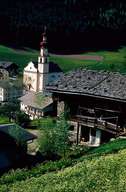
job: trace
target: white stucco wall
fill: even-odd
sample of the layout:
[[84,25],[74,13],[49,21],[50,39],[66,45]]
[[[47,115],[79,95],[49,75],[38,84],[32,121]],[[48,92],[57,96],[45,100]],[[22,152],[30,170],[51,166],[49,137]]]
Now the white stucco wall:
[[0,88],[0,102],[7,100],[6,99],[6,93],[5,95],[4,90],[1,86]]
[[95,136],[91,135],[91,130],[90,128],[89,139],[89,144],[93,146],[99,146],[101,142],[101,130],[97,129],[96,130],[96,135]]
[[[41,73],[48,73],[49,71],[49,64],[48,63],[44,63],[45,64],[41,63],[38,63],[38,71]],[[45,60],[44,59],[46,58],[41,58],[43,59],[43,62],[45,62]]]
[[25,106],[21,101],[20,106],[20,110],[23,111],[25,110]]
[[38,88],[38,91],[43,92],[44,92],[44,90],[46,86],[48,83],[48,74],[39,74]]
[[40,113],[40,109],[35,108],[37,109],[30,107],[32,106],[28,106],[21,102],[20,105],[20,110],[24,112],[28,115],[29,115],[29,117],[31,120],[36,119],[37,119],[44,116],[44,112],[42,110]]

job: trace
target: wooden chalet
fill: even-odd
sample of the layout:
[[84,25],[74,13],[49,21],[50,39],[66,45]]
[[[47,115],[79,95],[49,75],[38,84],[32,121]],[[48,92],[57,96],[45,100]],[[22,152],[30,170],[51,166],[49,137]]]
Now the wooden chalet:
[[65,107],[66,105],[69,110],[69,120],[71,124],[71,138],[73,142],[82,143],[86,143],[92,146],[98,146],[102,143],[106,142],[113,138],[126,134],[126,76],[119,73],[100,71],[81,69],[71,71],[63,76],[62,78],[54,83],[48,85],[47,88],[49,90],[53,93],[53,100],[55,104],[55,109],[57,109],[57,115],[66,108]]

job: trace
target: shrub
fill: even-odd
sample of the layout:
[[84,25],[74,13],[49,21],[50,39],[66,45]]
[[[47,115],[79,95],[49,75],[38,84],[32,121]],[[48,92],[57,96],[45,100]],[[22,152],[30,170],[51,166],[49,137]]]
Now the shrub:
[[39,151],[43,154],[47,156],[51,156],[52,154],[63,155],[65,157],[68,146],[68,130],[69,126],[66,120],[65,119],[64,114],[62,114],[57,121],[58,122],[54,122],[51,118],[48,118],[44,120],[43,121],[42,123],[41,121],[39,126],[42,128],[40,128],[41,134],[38,140],[39,147]]

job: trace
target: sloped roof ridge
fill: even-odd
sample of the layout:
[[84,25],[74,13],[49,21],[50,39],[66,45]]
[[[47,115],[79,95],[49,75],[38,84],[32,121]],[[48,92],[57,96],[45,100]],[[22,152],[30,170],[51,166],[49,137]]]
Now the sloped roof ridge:
[[108,76],[107,76],[103,79],[94,85],[94,86],[88,88],[91,89],[92,89],[96,87],[102,83],[107,79],[110,77],[110,73],[109,72]]
[[88,94],[96,96],[100,96],[104,97],[113,98],[117,99],[126,100],[126,74],[122,74],[118,72],[102,71],[93,70],[82,68],[78,68],[80,69],[75,69],[65,74],[61,79],[54,83],[50,83],[47,87],[48,90],[52,90],[54,92],[58,92],[58,91],[76,94]]

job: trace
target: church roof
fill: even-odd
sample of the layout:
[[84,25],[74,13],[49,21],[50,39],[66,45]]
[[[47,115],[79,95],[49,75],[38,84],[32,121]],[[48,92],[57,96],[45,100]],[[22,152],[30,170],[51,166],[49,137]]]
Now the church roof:
[[34,66],[37,70],[38,66],[38,62],[36,61],[31,61],[34,65]]
[[[64,72],[62,70],[59,66],[59,65],[55,63],[50,61],[49,64],[49,73],[62,72]],[[33,62],[36,69],[38,68],[38,62]]]
[[28,93],[20,98],[21,103],[22,101],[24,105],[30,106],[34,108],[36,108],[42,110],[48,106],[53,103],[52,99],[51,97],[42,95],[42,93],[38,93],[32,92],[28,91],[30,92],[26,92]]
[[58,72],[64,72],[62,70],[59,66],[59,65],[53,62],[49,62],[49,73]]
[[77,69],[79,70],[74,70],[69,72],[63,76],[62,75],[61,79],[48,85],[47,89],[53,92],[58,92],[70,94],[90,95],[92,96],[108,98],[114,99],[125,100],[126,102],[126,75],[123,75],[119,73],[101,71],[91,70],[81,69]]

